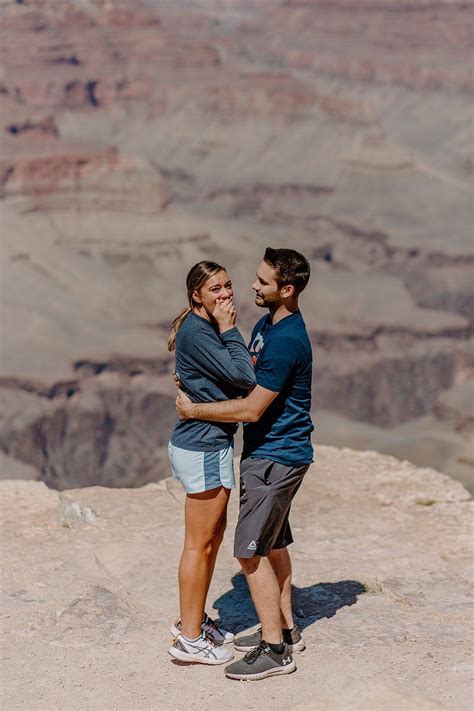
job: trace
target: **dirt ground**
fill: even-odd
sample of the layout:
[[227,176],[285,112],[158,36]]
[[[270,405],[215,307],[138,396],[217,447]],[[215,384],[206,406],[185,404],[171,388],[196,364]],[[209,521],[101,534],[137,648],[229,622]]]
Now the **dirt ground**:
[[[174,709],[223,709],[296,708],[333,711],[353,709],[363,711],[452,709],[471,710],[472,697],[469,625],[472,527],[469,496],[460,484],[439,473],[374,453],[318,447],[317,457],[293,506],[294,608],[298,624],[303,628],[307,649],[297,656],[297,671],[293,675],[256,682],[233,682],[226,679],[222,668],[175,663],[166,652],[172,640],[167,627],[177,614],[177,567],[182,541],[182,490],[170,479],[135,490],[94,488],[57,493],[34,481],[5,481],[1,483],[4,604],[3,708],[9,711],[81,710],[122,711]],[[232,532],[235,524],[237,495],[232,493],[229,524],[210,593],[207,611],[234,632],[253,627],[257,621],[245,582],[232,555]]]

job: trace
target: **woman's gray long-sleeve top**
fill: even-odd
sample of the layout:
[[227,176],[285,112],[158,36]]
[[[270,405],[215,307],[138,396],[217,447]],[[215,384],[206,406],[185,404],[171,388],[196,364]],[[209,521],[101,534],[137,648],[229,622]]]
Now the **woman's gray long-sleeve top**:
[[[254,370],[247,347],[236,326],[221,334],[216,326],[192,311],[187,317],[178,332],[176,339],[176,371],[181,383],[181,387],[193,402],[212,402],[235,398],[247,394],[248,389],[256,385]],[[233,423],[223,423],[195,420],[177,421],[171,437],[171,442],[174,446],[193,451],[216,451],[227,447],[231,442],[238,425]]]

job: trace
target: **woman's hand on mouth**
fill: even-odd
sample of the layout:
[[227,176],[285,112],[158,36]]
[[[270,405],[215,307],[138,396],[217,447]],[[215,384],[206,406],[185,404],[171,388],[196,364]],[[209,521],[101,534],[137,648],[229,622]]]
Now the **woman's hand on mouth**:
[[219,327],[219,331],[222,333],[234,327],[236,322],[236,310],[233,298],[229,298],[225,299],[218,299],[216,302],[216,306],[212,314]]

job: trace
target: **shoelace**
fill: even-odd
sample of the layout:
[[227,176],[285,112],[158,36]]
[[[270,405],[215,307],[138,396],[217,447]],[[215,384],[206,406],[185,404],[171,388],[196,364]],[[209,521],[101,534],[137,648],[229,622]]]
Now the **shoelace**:
[[214,647],[218,647],[217,643],[206,633],[205,632],[205,637],[207,642],[208,642]]
[[264,652],[265,648],[259,645],[259,646],[254,648],[248,652],[246,654],[244,657],[244,661],[250,664],[252,664],[257,660],[260,655],[260,654]]
[[214,620],[210,618],[210,617],[206,615],[204,622],[204,624],[205,624],[213,629],[214,630],[219,632],[218,627]]
[[[210,645],[214,647],[218,647],[218,646],[211,637],[207,634],[204,635],[204,636],[206,640]],[[175,636],[173,640],[173,644],[175,643],[179,636],[182,636],[180,632],[179,634]]]

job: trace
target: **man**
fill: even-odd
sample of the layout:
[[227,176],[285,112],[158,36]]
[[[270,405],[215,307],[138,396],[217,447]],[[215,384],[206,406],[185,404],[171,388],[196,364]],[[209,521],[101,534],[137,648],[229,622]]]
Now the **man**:
[[213,403],[193,403],[180,389],[176,403],[178,414],[182,419],[198,419],[221,422],[244,422],[244,441],[240,472],[240,510],[235,535],[234,555],[238,558],[247,579],[252,598],[261,624],[261,631],[249,636],[237,638],[235,648],[248,652],[242,659],[229,665],[225,670],[228,677],[238,679],[258,679],[273,675],[289,673],[297,669],[291,653],[305,648],[300,632],[293,624],[291,601],[291,563],[287,547],[293,540],[288,519],[291,503],[312,460],[311,434],[313,427],[310,416],[312,367],[312,351],[304,322],[298,307],[298,297],[309,281],[310,267],[304,256],[293,250],[268,248],[258,268],[254,285],[256,305],[269,310],[269,314],[260,319],[253,330],[249,349],[255,365],[257,385],[245,398]]

